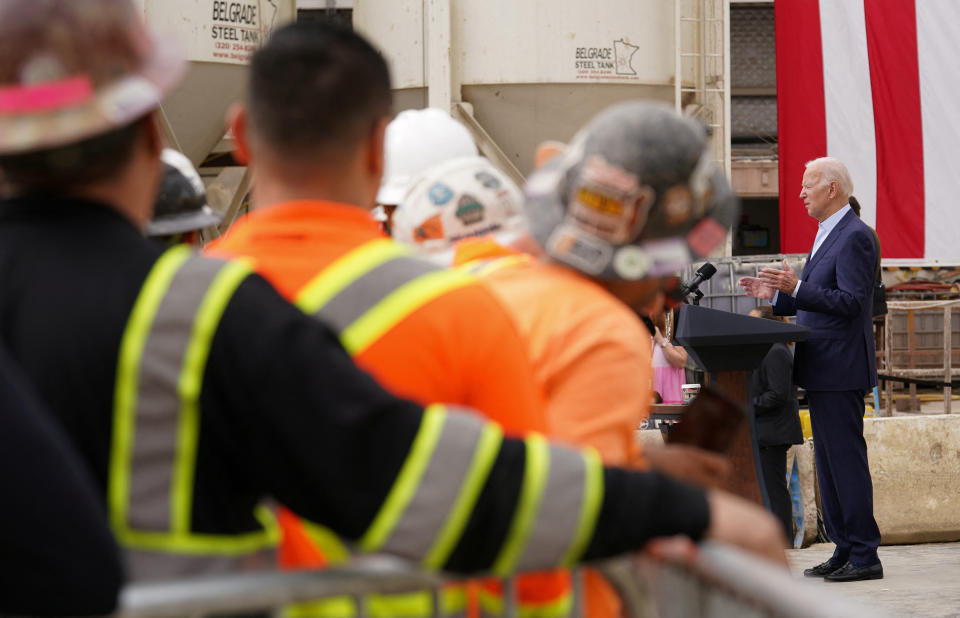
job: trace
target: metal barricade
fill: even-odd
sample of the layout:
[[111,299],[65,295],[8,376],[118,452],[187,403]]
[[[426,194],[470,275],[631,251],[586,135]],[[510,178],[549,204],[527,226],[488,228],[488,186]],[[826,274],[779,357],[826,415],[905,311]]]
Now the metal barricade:
[[[703,543],[692,562],[677,563],[661,562],[642,555],[605,561],[593,564],[617,589],[622,598],[625,614],[633,618],[766,618],[830,618],[862,616],[884,617],[883,611],[846,599],[819,588],[815,590],[788,573],[741,551],[717,544]],[[197,617],[213,615],[269,613],[286,604],[332,596],[353,595],[360,596],[371,592],[394,593],[429,588],[437,591],[447,579],[420,571],[397,559],[376,556],[357,559],[348,566],[317,571],[255,573],[196,578],[182,581],[132,584],[124,590],[117,618],[150,618]],[[516,606],[508,595],[505,618],[517,615]],[[576,614],[582,615],[582,602],[575,602]]]

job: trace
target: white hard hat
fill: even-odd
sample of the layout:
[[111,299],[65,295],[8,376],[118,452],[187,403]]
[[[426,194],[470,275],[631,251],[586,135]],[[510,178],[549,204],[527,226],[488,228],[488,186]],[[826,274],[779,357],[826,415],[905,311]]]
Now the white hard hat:
[[413,178],[428,168],[454,158],[478,155],[478,150],[467,128],[441,109],[429,108],[420,110],[406,110],[397,115],[387,127],[385,141],[385,170],[376,201],[381,204],[394,205],[399,203]]
[[526,229],[522,192],[511,180],[484,157],[473,156],[455,159],[430,168],[414,180],[394,214],[392,229],[394,240],[417,246],[430,255],[446,253],[455,242],[467,238],[493,234],[501,243],[508,243]]

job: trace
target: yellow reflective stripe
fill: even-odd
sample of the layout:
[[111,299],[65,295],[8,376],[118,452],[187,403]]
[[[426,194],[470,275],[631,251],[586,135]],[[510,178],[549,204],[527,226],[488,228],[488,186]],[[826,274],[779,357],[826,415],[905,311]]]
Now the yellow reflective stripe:
[[360,540],[359,549],[369,552],[377,551],[385,542],[395,527],[414,494],[434,451],[447,415],[443,406],[434,404],[428,407],[424,412],[420,427],[405,461],[387,497],[367,531]]
[[573,605],[573,597],[571,593],[564,593],[562,597],[552,602],[539,604],[518,603],[517,614],[520,618],[560,618],[570,615]]
[[460,538],[495,461],[503,438],[502,430],[496,423],[487,423],[484,427],[467,474],[455,501],[441,530],[421,565],[430,570],[439,569],[445,564]]
[[157,311],[178,269],[189,257],[191,253],[188,247],[181,245],[166,251],[153,266],[142,287],[126,324],[121,342],[115,381],[113,421],[111,443],[110,466],[108,477],[108,503],[110,523],[118,537],[127,529],[127,518],[129,499],[131,462],[140,368],[144,346]]
[[440,597],[442,615],[449,615],[463,613],[466,609],[468,600],[466,587],[463,585],[450,585],[444,587],[441,591]]
[[[519,600],[516,604],[516,615],[520,618],[560,618],[571,615],[573,607],[573,596],[571,592],[565,592],[559,599],[545,603],[524,603]],[[500,616],[504,615],[504,601],[502,596],[485,589],[481,589],[479,596],[481,608],[486,614]]]
[[288,618],[352,618],[358,615],[356,600],[348,596],[336,596],[315,601],[293,604],[289,605],[283,609],[283,615]]
[[213,338],[224,310],[237,287],[252,271],[250,265],[241,261],[227,263],[216,276],[197,311],[178,384],[178,390],[181,406],[178,422],[177,451],[175,457],[172,481],[171,512],[171,529],[174,534],[184,534],[190,531],[194,479],[200,419],[199,401],[203,378]]
[[133,549],[169,553],[209,555],[240,556],[275,547],[278,539],[269,531],[257,531],[244,534],[230,535],[199,534],[195,533],[181,535],[177,535],[166,532],[154,532],[134,530],[127,528],[117,535],[123,546]]
[[417,617],[427,618],[434,616],[433,605],[433,593],[429,591],[419,591],[408,593],[399,593],[386,595],[378,594],[370,594],[364,598],[366,613],[374,618]]
[[504,603],[502,595],[491,592],[485,588],[481,588],[478,597],[481,609],[488,614],[499,616],[503,614],[504,608]]
[[308,313],[314,313],[324,306],[336,295],[362,275],[376,267],[396,257],[410,254],[413,250],[388,238],[384,238],[365,243],[332,263],[303,287],[296,299],[296,305]]
[[300,521],[304,526],[305,531],[310,539],[321,552],[328,564],[333,565],[340,564],[348,561],[350,557],[350,551],[334,532],[325,527],[301,518]]
[[546,441],[542,435],[534,433],[526,437],[526,462],[522,490],[506,540],[493,566],[493,572],[501,577],[512,572],[528,540],[533,523],[538,514],[549,471],[549,448]]
[[574,538],[561,563],[565,567],[571,567],[579,561],[593,535],[602,504],[604,493],[604,468],[598,452],[590,446],[582,452],[586,465],[582,504],[578,526]]
[[386,296],[374,307],[358,318],[343,331],[340,337],[345,349],[352,355],[358,354],[411,313],[431,300],[451,290],[475,282],[474,278],[465,273],[447,270],[438,270],[417,278],[396,289]]

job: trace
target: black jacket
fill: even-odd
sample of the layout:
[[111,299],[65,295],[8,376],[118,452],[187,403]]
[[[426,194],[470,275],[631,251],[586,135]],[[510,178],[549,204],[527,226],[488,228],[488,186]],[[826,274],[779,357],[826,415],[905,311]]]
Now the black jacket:
[[102,615],[113,612],[124,579],[119,551],[108,526],[103,506],[81,461],[30,390],[0,346],[0,494],[4,504],[0,511],[0,615]]
[[751,399],[756,417],[759,446],[773,446],[791,444],[799,444],[803,442],[802,430],[798,414],[797,390],[792,380],[793,354],[785,343],[775,343],[766,355],[759,368],[754,371],[751,380]]

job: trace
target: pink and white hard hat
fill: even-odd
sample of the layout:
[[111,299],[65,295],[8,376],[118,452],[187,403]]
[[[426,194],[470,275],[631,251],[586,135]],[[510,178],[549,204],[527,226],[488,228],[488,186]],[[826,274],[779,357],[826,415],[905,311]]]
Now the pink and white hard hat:
[[455,159],[430,168],[414,179],[394,214],[392,229],[394,239],[417,247],[427,254],[433,254],[442,259],[458,241],[474,237],[493,235],[500,243],[507,244],[526,231],[526,222],[523,210],[523,194],[516,184],[484,157],[474,156]]
[[445,111],[435,108],[417,110],[406,110],[397,115],[387,126],[385,140],[385,166],[383,178],[376,199],[379,204],[398,205],[413,179],[428,168],[452,159],[478,155],[478,150],[472,136],[465,126],[453,118]]
[[180,49],[173,41],[152,37],[130,0],[1,0],[0,5],[0,156],[63,146],[125,126],[158,106],[163,97],[178,84],[186,68]]

